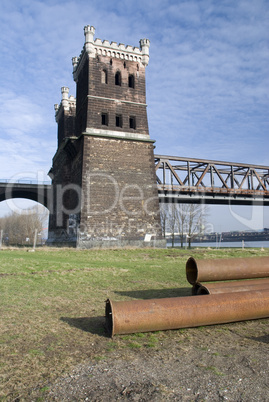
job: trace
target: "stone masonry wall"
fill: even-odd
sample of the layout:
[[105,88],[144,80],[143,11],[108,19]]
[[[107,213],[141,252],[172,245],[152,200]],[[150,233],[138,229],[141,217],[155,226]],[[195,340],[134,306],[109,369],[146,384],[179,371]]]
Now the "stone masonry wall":
[[107,237],[121,238],[135,240],[144,239],[146,233],[154,234],[161,239],[161,231],[159,217],[159,203],[155,177],[153,153],[153,144],[145,142],[120,140],[114,139],[98,138],[84,135],[84,144],[82,184],[84,201],[81,216],[81,226],[85,236],[94,239],[99,239]]
[[49,226],[49,237],[48,242],[61,244],[66,242],[67,244],[74,243],[76,246],[76,231],[70,232],[69,229],[69,223],[70,213],[72,216],[76,216],[79,222],[81,206],[80,203],[81,197],[82,167],[83,143],[82,139],[79,140],[70,140],[65,143],[62,143],[53,160],[53,167],[50,173],[53,175],[53,212],[50,213]]
[[[127,132],[138,132],[144,134],[148,134],[148,125],[146,108],[145,83],[145,67],[134,62],[115,59],[111,59],[107,57],[98,56],[98,59],[88,59],[89,67],[89,78],[87,118],[87,127],[108,130],[113,130]],[[107,125],[102,125],[102,113],[108,113],[108,121]],[[130,128],[129,121],[130,117],[135,117],[136,121],[136,128]],[[122,115],[122,126],[116,126],[116,115]],[[121,85],[115,85],[115,76],[118,71],[121,75],[120,81]],[[130,74],[133,78],[133,87],[129,87],[129,78]],[[106,79],[102,81],[102,74],[106,74]],[[77,108],[81,104],[77,102]],[[85,77],[83,82],[87,83]]]

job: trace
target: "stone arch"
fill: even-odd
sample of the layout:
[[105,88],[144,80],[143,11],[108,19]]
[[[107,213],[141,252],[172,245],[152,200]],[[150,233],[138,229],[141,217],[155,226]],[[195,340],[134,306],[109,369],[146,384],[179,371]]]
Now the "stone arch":
[[108,74],[107,71],[104,67],[101,72],[101,83],[103,84],[107,84],[108,80],[107,76],[108,78]]
[[42,184],[44,185],[34,184],[10,183],[0,183],[0,202],[6,200],[14,198],[23,198],[38,202],[50,210],[51,208],[51,185]]
[[118,70],[115,75],[115,85],[120,86],[121,86],[122,79],[121,76],[121,72]]
[[135,78],[134,74],[129,74],[128,79],[128,84],[129,88],[135,88]]

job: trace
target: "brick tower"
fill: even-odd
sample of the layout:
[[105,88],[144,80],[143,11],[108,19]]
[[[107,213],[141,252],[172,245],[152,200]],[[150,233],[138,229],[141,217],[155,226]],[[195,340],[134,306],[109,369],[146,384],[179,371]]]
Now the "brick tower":
[[158,196],[154,162],[153,145],[154,141],[149,138],[146,105],[145,82],[145,71],[149,58],[149,39],[140,40],[140,48],[94,39],[95,28],[91,26],[84,27],[85,43],[79,58],[73,57],[73,76],[76,83],[76,98],[69,96],[67,87],[62,87],[62,100],[60,105],[55,105],[56,119],[58,126],[58,148],[53,160],[53,165],[49,173],[52,178],[54,207],[50,217],[48,243],[69,244],[82,248],[99,247],[149,246],[162,247],[166,246],[161,234]]

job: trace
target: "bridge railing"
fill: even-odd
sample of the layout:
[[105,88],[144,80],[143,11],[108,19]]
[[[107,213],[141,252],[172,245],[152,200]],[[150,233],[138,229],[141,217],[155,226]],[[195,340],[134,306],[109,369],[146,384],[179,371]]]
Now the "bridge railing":
[[51,181],[45,181],[22,179],[13,180],[11,179],[0,179],[0,183],[9,184],[30,184],[47,185],[51,185]]
[[155,155],[155,164],[157,179],[157,183],[159,191],[164,191],[202,193],[223,194],[248,196],[257,195],[269,197],[269,167],[265,166],[235,163],[225,162],[210,160],[176,157],[171,156]]

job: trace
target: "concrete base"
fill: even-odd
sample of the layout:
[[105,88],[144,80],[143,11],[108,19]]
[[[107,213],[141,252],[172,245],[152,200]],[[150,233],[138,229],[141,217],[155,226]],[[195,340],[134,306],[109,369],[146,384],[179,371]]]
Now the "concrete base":
[[114,248],[126,248],[130,247],[137,248],[166,248],[167,244],[165,239],[153,239],[149,241],[145,241],[144,239],[128,239],[106,238],[93,238],[81,237],[77,238],[74,234],[67,234],[67,232],[62,230],[63,231],[50,231],[49,233],[47,243],[46,241],[47,246],[58,247],[72,247],[80,249],[86,249],[97,248],[101,249]]
[[117,239],[113,240],[109,239],[80,239],[77,244],[77,248],[82,249],[98,248],[102,249],[113,248],[167,248],[166,240],[162,239],[158,239],[149,241],[128,239]]
[[55,231],[49,231],[48,236],[46,243],[47,246],[56,247],[72,247],[76,248],[77,246],[77,238],[73,233],[72,235],[68,234],[67,233],[66,231],[62,230],[59,230]]

